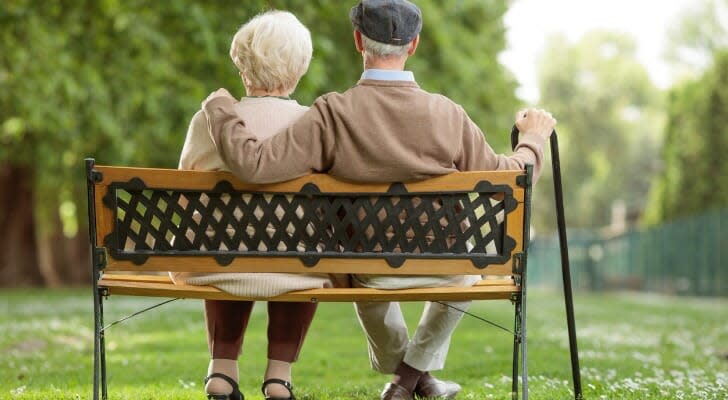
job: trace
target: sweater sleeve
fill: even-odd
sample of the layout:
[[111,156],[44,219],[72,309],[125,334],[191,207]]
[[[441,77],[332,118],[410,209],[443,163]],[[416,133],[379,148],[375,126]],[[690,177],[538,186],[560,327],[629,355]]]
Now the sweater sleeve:
[[195,113],[189,124],[178,166],[178,169],[205,169],[200,165],[206,153],[204,150],[214,146],[207,132],[208,127],[204,113],[201,110]]
[[488,170],[511,170],[524,169],[526,164],[532,164],[534,168],[534,182],[539,178],[543,163],[545,139],[536,133],[529,133],[522,135],[515,150],[512,155],[497,154],[487,142],[483,133],[471,119],[465,115],[462,133],[462,146],[459,153],[456,157],[455,165],[458,170],[465,171]]
[[326,98],[319,98],[303,116],[284,130],[264,140],[259,140],[254,133],[246,127],[245,122],[233,111],[234,99],[219,96],[207,102],[203,109],[208,121],[210,134],[220,155],[225,163],[241,181],[253,183],[267,183],[287,180],[302,176],[315,171],[325,171],[330,168],[334,137],[334,132],[327,120]]

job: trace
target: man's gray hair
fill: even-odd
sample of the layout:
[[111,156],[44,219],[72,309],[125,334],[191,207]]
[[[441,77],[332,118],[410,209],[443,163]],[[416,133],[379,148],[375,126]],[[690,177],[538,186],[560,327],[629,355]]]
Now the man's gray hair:
[[404,56],[408,52],[410,43],[403,45],[394,45],[382,43],[374,40],[362,34],[362,39],[364,51],[368,55],[377,57]]

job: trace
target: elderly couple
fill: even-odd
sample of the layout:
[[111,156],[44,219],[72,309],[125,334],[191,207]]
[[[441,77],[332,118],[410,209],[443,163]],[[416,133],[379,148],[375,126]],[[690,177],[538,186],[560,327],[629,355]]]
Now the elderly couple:
[[[211,94],[190,123],[179,165],[179,169],[230,170],[242,181],[260,183],[288,180],[316,171],[328,173],[343,179],[364,182],[412,181],[458,171],[477,170],[520,169],[527,163],[534,164],[537,177],[543,162],[543,148],[557,121],[547,111],[532,109],[518,112],[515,123],[523,134],[512,156],[496,154],[463,108],[441,95],[428,93],[418,87],[412,72],[404,70],[407,59],[417,51],[423,19],[419,8],[407,0],[362,0],[350,10],[355,48],[363,56],[364,72],[355,86],[343,93],[329,93],[318,98],[309,109],[288,98],[307,69],[313,53],[310,32],[289,12],[273,11],[260,14],[241,27],[232,40],[230,52],[248,95],[237,101],[223,88]],[[421,319],[410,338],[399,304],[391,302],[358,303],[354,306],[367,339],[372,368],[393,377],[381,393],[380,399],[454,398],[461,388],[457,383],[438,380],[430,373],[443,368],[452,334],[463,313],[438,303],[426,303]],[[253,302],[206,300],[205,304],[208,344],[211,356],[205,388],[208,399],[243,400],[238,384],[238,360]],[[291,382],[291,365],[296,361],[316,309],[316,303],[268,303],[268,363],[261,388],[266,399],[295,399]],[[327,275],[242,274],[174,274],[175,282],[216,286],[235,295],[272,296],[288,291],[333,285]],[[461,276],[422,278],[379,276],[354,276],[351,284],[366,287],[391,288],[471,285],[481,277]],[[468,302],[451,304],[465,310]]]

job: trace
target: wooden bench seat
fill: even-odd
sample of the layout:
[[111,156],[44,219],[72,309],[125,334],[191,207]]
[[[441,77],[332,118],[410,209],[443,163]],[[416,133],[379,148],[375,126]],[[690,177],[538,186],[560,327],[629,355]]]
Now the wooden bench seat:
[[511,299],[520,292],[520,287],[516,285],[513,279],[487,279],[479,281],[473,287],[461,288],[443,287],[390,290],[367,288],[332,288],[312,289],[289,292],[278,296],[266,298],[251,298],[232,295],[212,286],[175,285],[168,276],[158,275],[140,275],[104,274],[98,282],[99,286],[107,289],[107,295],[129,295],[155,297],[186,298],[224,300],[260,300],[269,301],[324,302],[381,301],[417,301],[426,298],[433,301],[459,301],[465,296],[471,300]]

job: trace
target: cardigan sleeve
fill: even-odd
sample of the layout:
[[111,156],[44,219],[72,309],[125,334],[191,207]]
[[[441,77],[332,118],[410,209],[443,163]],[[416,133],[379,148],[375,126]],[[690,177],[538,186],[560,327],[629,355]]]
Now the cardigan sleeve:
[[178,169],[208,169],[203,165],[205,156],[210,148],[214,149],[214,145],[211,140],[207,132],[208,128],[204,113],[201,110],[195,113],[189,124],[179,162]]
[[324,172],[330,168],[335,133],[330,129],[329,116],[325,97],[320,97],[302,117],[282,131],[264,140],[259,140],[256,136],[246,125],[244,120],[233,111],[235,100],[227,97],[216,97],[205,103],[203,109],[208,121],[210,134],[223,161],[241,181],[253,183],[267,183],[288,180],[305,175],[313,171]]
[[465,171],[488,170],[509,170],[524,169],[526,164],[532,164],[534,168],[534,183],[540,174],[543,164],[545,139],[536,133],[528,133],[522,135],[516,148],[512,155],[497,154],[487,142],[483,133],[469,117],[465,114],[462,129],[462,145],[459,153],[456,157],[455,165],[458,170]]

